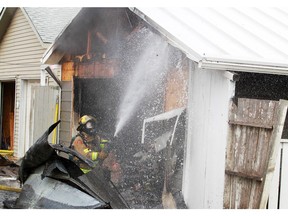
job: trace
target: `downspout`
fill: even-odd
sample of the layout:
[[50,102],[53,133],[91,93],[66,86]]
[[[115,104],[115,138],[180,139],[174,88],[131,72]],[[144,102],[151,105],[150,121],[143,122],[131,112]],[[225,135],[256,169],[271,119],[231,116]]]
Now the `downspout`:
[[47,66],[42,64],[40,67],[40,86],[46,86],[46,74],[45,67],[47,67]]
[[61,82],[58,78],[58,76],[57,78],[51,69],[50,66],[46,67],[45,69],[48,73],[58,85],[62,90]]
[[40,68],[40,74],[41,72],[40,79],[40,85],[42,86],[46,86],[48,81],[47,82],[46,76],[46,72],[48,73],[57,84],[60,88],[62,88],[61,83],[61,82],[54,73],[50,67],[51,66],[48,66],[44,64],[42,64]]
[[[45,86],[46,84],[46,75],[45,70],[50,75],[60,88],[60,93],[61,95],[61,91],[62,87],[61,82],[58,78],[54,73],[50,67],[44,64],[43,63],[43,59],[41,59],[41,64],[42,62],[41,69],[41,86]],[[55,104],[54,118],[53,120],[55,124],[58,120],[59,116],[59,95],[58,93]],[[57,138],[57,130],[56,127],[53,131],[52,142],[52,144],[56,144]],[[44,67],[44,71],[43,69]]]

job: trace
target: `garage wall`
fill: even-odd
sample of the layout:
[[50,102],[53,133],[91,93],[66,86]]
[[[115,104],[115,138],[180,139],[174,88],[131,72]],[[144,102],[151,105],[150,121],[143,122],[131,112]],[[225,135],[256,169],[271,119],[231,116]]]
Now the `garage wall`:
[[229,101],[234,93],[235,84],[224,76],[224,71],[216,71],[199,69],[196,64],[190,62],[190,69],[188,103],[188,131],[186,153],[184,161],[184,166],[183,191],[184,199],[188,208],[223,208],[224,177],[225,175],[225,158],[228,123],[228,115]]

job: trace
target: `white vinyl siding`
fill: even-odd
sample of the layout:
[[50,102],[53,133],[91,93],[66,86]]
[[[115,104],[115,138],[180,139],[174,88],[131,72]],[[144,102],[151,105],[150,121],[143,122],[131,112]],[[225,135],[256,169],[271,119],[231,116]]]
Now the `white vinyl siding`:
[[40,78],[40,60],[45,50],[42,46],[38,38],[21,10],[22,9],[18,9],[15,14],[7,31],[3,38],[0,45],[0,80],[14,78],[17,76],[33,78]]
[[196,63],[193,68],[191,63],[189,90],[188,115],[188,129],[187,144],[183,174],[183,192],[185,202],[189,208],[196,209],[223,209],[223,199],[225,168],[225,150],[227,141],[228,121],[228,115],[229,101],[234,94],[235,84],[226,78],[223,71],[199,69]]
[[20,142],[19,137],[19,130],[21,130],[21,126],[19,122],[20,118],[19,108],[21,105],[21,80],[25,80],[34,79],[40,80],[40,60],[42,56],[46,49],[42,47],[38,37],[33,30],[32,27],[23,13],[21,9],[17,9],[13,18],[3,38],[0,42],[0,81],[9,80],[15,80],[16,87],[15,94],[15,115],[14,148],[14,155],[18,157],[18,151]]

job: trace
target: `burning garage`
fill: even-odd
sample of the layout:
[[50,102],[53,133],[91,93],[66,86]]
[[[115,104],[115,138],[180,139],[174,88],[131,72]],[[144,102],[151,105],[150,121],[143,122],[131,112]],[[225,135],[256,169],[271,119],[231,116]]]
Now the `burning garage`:
[[[116,160],[120,165],[122,169],[111,173],[111,180],[118,186],[124,197],[133,208],[162,208],[162,201],[163,187],[170,197],[172,192],[178,197],[173,206],[185,207],[181,193],[182,173],[185,133],[185,107],[187,103],[187,91],[188,61],[182,53],[169,45],[135,14],[127,8],[83,8],[71,23],[47,51],[45,64],[62,64],[61,82],[62,92],[60,114],[59,142],[69,146],[72,138],[77,132],[78,123],[81,116],[88,115],[97,118],[97,129],[108,135],[112,140],[114,157],[110,161]],[[165,113],[169,114],[160,117],[160,121],[146,121],[143,136],[144,143],[141,144],[142,138],[142,129],[144,120]],[[169,152],[165,147],[169,141]],[[160,146],[155,150],[156,145]],[[172,171],[175,175],[172,178]]]
[[[287,110],[287,95],[283,91],[286,85],[287,66],[287,29],[282,23],[286,23],[285,12],[277,9],[268,9],[263,11],[256,9],[215,9],[207,8],[195,9],[179,8],[175,9],[159,8],[83,8],[47,51],[42,60],[45,64],[58,64],[62,65],[61,80],[61,94],[59,142],[68,147],[72,138],[77,132],[78,122],[81,116],[90,115],[96,117],[98,130],[109,135],[113,145],[113,157],[106,161],[107,165],[116,161],[121,167],[111,172],[111,179],[131,208],[204,208],[266,208],[272,185],[274,172],[279,157],[280,141],[282,135]],[[271,31],[271,25],[281,33]],[[259,19],[264,19],[268,22],[260,24]],[[216,25],[217,22],[223,24],[223,28]],[[267,17],[274,17],[273,21]]]

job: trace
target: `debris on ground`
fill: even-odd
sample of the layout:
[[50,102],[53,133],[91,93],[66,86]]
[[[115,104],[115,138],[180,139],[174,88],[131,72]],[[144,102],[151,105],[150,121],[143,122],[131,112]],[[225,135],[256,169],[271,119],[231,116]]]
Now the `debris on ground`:
[[20,187],[20,183],[18,180],[18,173],[19,167],[14,161],[10,160],[8,156],[4,156],[0,155],[0,185],[4,185],[10,187]]
[[[124,179],[120,185],[120,192],[129,204],[131,208],[140,209],[156,209],[171,208],[184,209],[188,207],[185,204],[182,192],[183,163],[184,153],[184,131],[185,126],[184,115],[182,115],[176,128],[174,119],[164,122],[156,122],[150,123],[149,128],[146,128],[145,143],[142,141],[140,144],[138,139],[131,146],[128,146],[128,141],[119,139],[119,146],[125,146],[125,149],[121,149],[119,155],[125,153],[125,156],[122,156],[120,163],[122,167],[123,175]],[[172,135],[174,132],[174,139],[172,139]]]
[[[175,133],[175,140],[170,150],[167,147],[169,142],[170,136],[166,136],[165,130],[162,134],[154,136],[151,142],[148,142],[144,145],[134,145],[130,151],[119,151],[125,153],[125,157],[120,158],[118,150],[113,151],[103,164],[103,167],[107,167],[109,179],[107,179],[107,174],[98,167],[93,168],[90,172],[84,175],[77,165],[68,159],[63,157],[58,153],[73,154],[73,150],[60,144],[49,144],[47,139],[50,132],[57,126],[58,123],[50,127],[36,142],[27,152],[21,164],[20,168],[14,161],[1,156],[0,161],[0,184],[11,187],[10,191],[0,191],[1,198],[0,203],[6,208],[121,208],[144,209],[153,209],[174,208],[183,209],[187,208],[184,201],[182,193],[183,147],[180,134]],[[20,188],[20,183],[18,177],[22,180],[23,186],[20,194],[11,189]],[[84,158],[79,159],[88,164],[94,163]],[[66,199],[75,196],[79,199]],[[70,197],[71,193],[75,195]]]
[[19,196],[21,190],[20,185],[20,183],[18,179],[18,173],[19,167],[15,161],[17,160],[17,159],[10,156],[4,156],[0,155],[0,208],[6,208],[6,205],[11,202],[14,203]]
[[[157,152],[152,148],[147,148],[141,147],[129,160],[129,162],[121,163],[122,165],[123,174],[124,178],[120,187],[120,191],[122,195],[129,204],[131,208],[138,209],[163,209],[164,207],[162,198],[162,194],[164,185],[164,162],[163,158],[164,151]],[[179,209],[183,209],[187,208],[184,201],[181,190],[182,180],[182,169],[177,169],[173,174],[171,180],[171,191],[176,203],[176,207]]]
[[[98,164],[87,158],[82,156],[77,152],[60,144],[50,144],[48,141],[48,136],[60,122],[60,120],[49,127],[49,129],[34,143],[25,154],[19,169],[19,177],[20,181],[23,186],[20,195],[16,201],[5,200],[6,204],[6,208],[26,209],[30,208],[35,209],[79,209],[118,208],[123,209],[129,207],[115,186]],[[90,167],[90,171],[84,174],[78,166],[73,161],[68,159],[70,155],[76,157]],[[67,157],[64,157],[58,153],[65,153]]]

